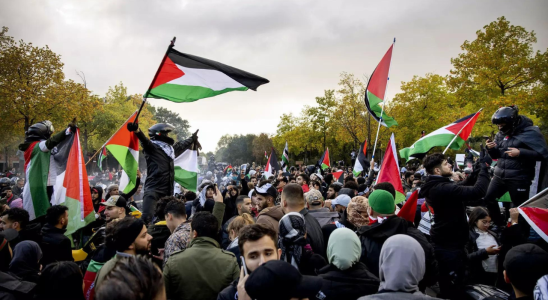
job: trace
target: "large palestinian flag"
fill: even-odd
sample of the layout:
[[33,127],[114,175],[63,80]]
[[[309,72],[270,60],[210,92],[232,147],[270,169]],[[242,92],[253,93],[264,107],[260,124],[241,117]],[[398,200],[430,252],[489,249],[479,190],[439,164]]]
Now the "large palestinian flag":
[[[390,127],[398,124],[394,119],[386,114],[382,107],[385,103],[385,94],[388,81],[393,48],[394,43],[388,50],[372,74],[368,82],[365,95],[365,103],[369,112],[373,118],[382,124],[383,126]],[[382,114],[382,121],[381,118],[381,112]]]
[[329,154],[328,148],[326,148],[326,150],[318,162],[318,164],[322,170],[324,170],[330,167],[330,163]]
[[277,171],[280,170],[280,166],[279,166],[274,148],[272,148],[271,154],[265,167],[264,174],[267,180],[270,176],[277,176]]
[[466,116],[425,136],[421,138],[411,146],[400,150],[400,156],[408,160],[412,157],[417,158],[421,158],[425,156],[428,151],[434,147],[439,146],[447,147],[451,142],[450,149],[456,150],[460,149],[468,138],[472,130],[481,111],[481,110],[476,113]]
[[353,173],[356,177],[360,175],[362,171],[367,170],[369,167],[369,162],[366,158],[367,144],[367,140],[365,140],[361,145],[355,163],[353,170]]
[[527,221],[536,232],[548,243],[548,188],[542,191],[518,207],[520,213]]
[[395,143],[394,133],[392,134],[385,153],[384,157],[377,179],[377,183],[387,182],[391,183],[394,187],[396,191],[395,204],[397,204],[405,200],[405,196],[401,180],[397,154]]
[[111,153],[122,167],[122,175],[120,181],[119,188],[122,193],[127,193],[135,187],[136,183],[139,157],[139,143],[137,135],[133,132],[130,132],[127,128],[127,124],[134,121],[137,111],[128,118],[128,119],[111,138],[107,141],[103,147],[107,149],[109,153]]
[[183,187],[191,191],[196,192],[198,181],[198,155],[197,150],[188,149],[185,151],[174,160],[175,182],[179,183]]
[[231,91],[245,91],[250,89],[255,91],[260,85],[268,83],[269,80],[236,68],[214,61],[188,54],[182,53],[170,47],[155,77],[150,89],[146,92],[144,98],[156,98],[163,99],[175,102],[192,102],[201,99],[211,97]]
[[91,195],[85,163],[79,139],[79,128],[76,133],[72,133],[52,151],[50,165],[55,176],[54,190],[51,201],[52,206],[61,204],[68,207],[69,219],[65,235],[71,234],[95,220],[95,213],[91,197]]
[[334,172],[332,173],[333,177],[334,178],[333,183],[336,182],[340,182],[338,183],[344,184],[344,171],[340,170],[341,171]]
[[46,146],[46,141],[35,141],[24,152],[24,157],[25,163],[24,168],[26,176],[26,180],[23,190],[23,207],[29,214],[31,220],[46,214],[46,210],[49,208],[47,188],[48,184],[48,177],[50,166],[50,152]]

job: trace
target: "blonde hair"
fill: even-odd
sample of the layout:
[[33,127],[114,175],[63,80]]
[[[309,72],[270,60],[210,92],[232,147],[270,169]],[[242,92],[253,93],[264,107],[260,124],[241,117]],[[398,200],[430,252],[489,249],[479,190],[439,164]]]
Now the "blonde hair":
[[227,232],[228,230],[229,234],[233,229],[236,236],[238,235],[240,230],[245,226],[255,224],[255,222],[251,215],[247,213],[243,213],[242,215],[238,216],[232,220],[228,226]]

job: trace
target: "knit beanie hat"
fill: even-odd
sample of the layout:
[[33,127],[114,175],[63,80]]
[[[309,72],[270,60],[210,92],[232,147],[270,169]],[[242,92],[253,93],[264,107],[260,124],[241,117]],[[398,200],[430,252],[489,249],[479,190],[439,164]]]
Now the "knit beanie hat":
[[376,213],[381,214],[390,214],[394,213],[395,209],[395,205],[394,198],[391,193],[384,190],[377,189],[372,192],[369,197],[369,205]]

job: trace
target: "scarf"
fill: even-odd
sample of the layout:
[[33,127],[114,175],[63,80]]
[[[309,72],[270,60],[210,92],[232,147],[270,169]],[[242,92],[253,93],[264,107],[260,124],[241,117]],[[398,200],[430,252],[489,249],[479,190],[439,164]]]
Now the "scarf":
[[359,261],[361,254],[361,243],[357,235],[351,230],[347,228],[341,228],[333,231],[329,238],[327,249],[327,253],[328,261],[339,269],[343,271],[350,268]]
[[307,244],[305,237],[306,230],[304,217],[300,213],[292,212],[283,216],[279,223],[279,234],[278,245],[282,252],[280,260],[283,260],[291,263],[295,268],[299,269],[300,264],[303,251],[303,247]]
[[379,277],[380,281],[379,291],[388,291],[414,293],[419,291],[418,286],[419,281],[423,278],[425,271],[425,256],[424,251],[419,243],[413,238],[407,235],[397,234],[387,239],[382,247],[379,260]]
[[157,140],[151,140],[151,142],[160,147],[164,151],[166,155],[172,159],[175,159],[174,150],[172,146],[165,142]]
[[39,246],[36,242],[32,241],[22,241],[16,245],[13,251],[13,258],[9,266],[9,271],[14,274],[26,281],[32,281],[33,277],[37,281],[39,274],[40,270],[40,266],[39,261],[42,257],[42,252]]

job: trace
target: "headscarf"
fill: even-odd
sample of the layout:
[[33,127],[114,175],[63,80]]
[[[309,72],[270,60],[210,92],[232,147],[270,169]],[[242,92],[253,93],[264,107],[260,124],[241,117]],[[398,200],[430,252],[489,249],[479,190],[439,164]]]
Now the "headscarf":
[[357,228],[364,226],[369,225],[369,218],[364,216],[359,212],[367,212],[367,208],[369,207],[368,200],[366,197],[360,196],[352,198],[347,208],[348,214],[348,221],[353,224]]
[[329,238],[327,249],[327,253],[328,261],[339,269],[343,271],[350,268],[359,261],[361,254],[361,243],[356,234],[351,230],[347,228],[338,228],[332,232]]
[[379,272],[380,284],[379,291],[383,290],[388,291],[413,293],[419,291],[418,286],[419,281],[423,278],[425,271],[425,253],[421,246],[414,238],[403,234],[399,234],[391,237],[386,240],[381,250],[379,264]]
[[37,282],[39,276],[40,266],[39,262],[42,257],[42,252],[39,246],[35,241],[23,241],[17,244],[13,251],[13,258],[10,264],[9,269],[10,273],[14,274],[22,279],[26,281]]
[[305,236],[306,232],[305,219],[300,213],[292,212],[284,215],[279,222],[279,232],[278,245],[282,252],[280,260],[284,260],[291,263],[295,268],[299,269],[299,267],[303,251],[303,247],[307,244]]

